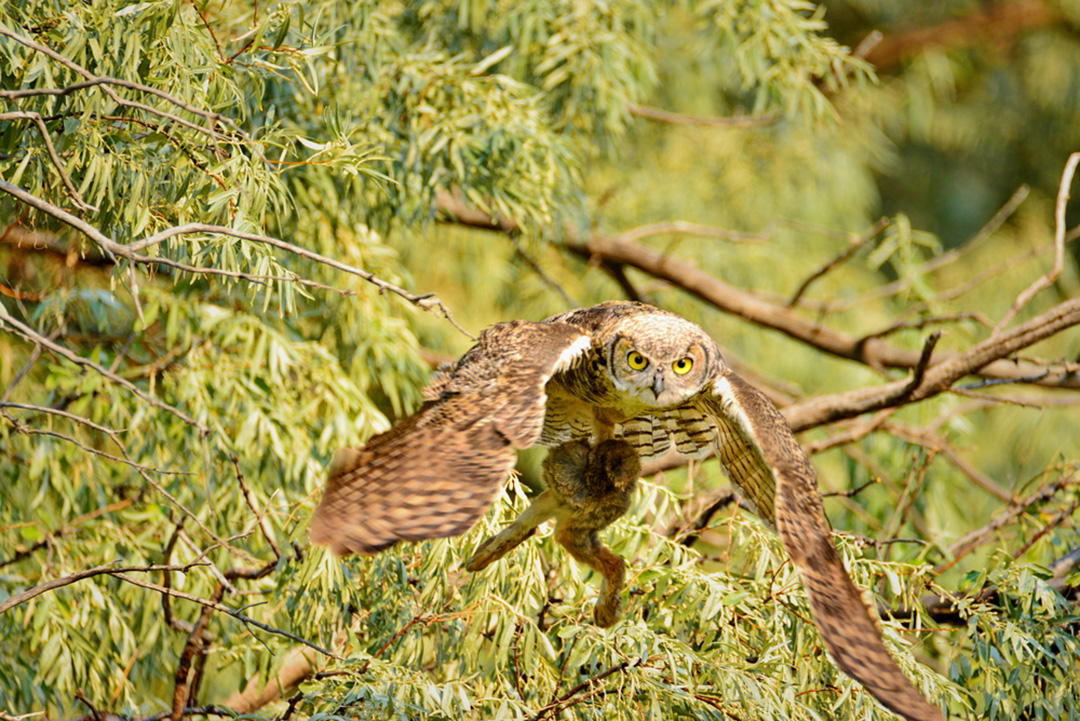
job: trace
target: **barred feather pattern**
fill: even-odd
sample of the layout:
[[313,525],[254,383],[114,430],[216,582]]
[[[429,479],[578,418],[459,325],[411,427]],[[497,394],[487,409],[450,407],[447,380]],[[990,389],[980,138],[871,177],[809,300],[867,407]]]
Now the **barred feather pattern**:
[[800,571],[816,625],[838,666],[866,687],[883,705],[909,721],[944,721],[940,710],[928,702],[907,678],[886,649],[877,623],[857,586],[853,583],[833,542],[813,467],[780,413],[766,396],[734,374],[728,373],[713,382],[712,393],[701,394],[696,401],[714,412],[726,434],[718,450],[730,477],[747,498],[770,503],[771,516],[785,548]]
[[428,398],[418,412],[394,428],[371,439],[362,449],[339,449],[330,466],[328,481],[309,528],[311,542],[328,546],[336,553],[375,553],[401,541],[456,536],[471,527],[490,504],[516,461],[516,449],[534,445],[541,432],[547,401],[546,386],[552,374],[572,366],[591,346],[588,336],[565,324],[546,324],[514,321],[493,326],[453,367],[438,372],[424,395]]

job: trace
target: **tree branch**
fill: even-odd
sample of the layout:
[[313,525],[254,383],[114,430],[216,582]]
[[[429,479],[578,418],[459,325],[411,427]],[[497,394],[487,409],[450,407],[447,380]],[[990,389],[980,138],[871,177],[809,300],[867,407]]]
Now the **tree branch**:
[[770,233],[746,233],[713,226],[679,220],[674,220],[640,225],[620,233],[616,238],[621,242],[636,242],[644,238],[665,234],[678,234],[714,238],[736,243],[757,244],[767,242]]
[[[948,355],[926,370],[922,381],[917,388],[907,389],[911,381],[899,380],[887,384],[809,399],[788,406],[781,411],[796,431],[905,403],[916,402],[945,391],[961,378],[970,374],[988,375],[988,369],[996,366],[1021,365],[1017,362],[1000,360],[1055,334],[1080,323],[1080,297],[1063,302],[1008,332],[990,338],[961,353]],[[1046,375],[1040,377],[1042,383],[1053,377],[1059,387],[1080,387],[1080,374],[1070,370],[1052,375],[1048,370]]]
[[[198,619],[192,629],[181,653],[174,679],[173,708],[170,721],[179,721],[189,701],[197,698],[199,674],[191,675],[191,668],[196,654],[205,655],[205,647],[203,634],[214,610],[212,606],[203,606]],[[219,603],[225,591],[225,585],[218,583],[210,599],[214,603]]]
[[674,125],[739,128],[771,125],[776,123],[780,117],[780,113],[769,113],[757,116],[742,116],[738,115],[729,117],[711,116],[699,116],[672,112],[650,106],[629,103],[626,107],[627,112],[631,115],[662,123]]
[[1064,269],[1064,249],[1066,230],[1066,211],[1072,182],[1077,165],[1080,161],[1080,153],[1073,153],[1069,158],[1064,169],[1056,202],[1054,247],[1055,251],[1054,263],[1050,271],[1036,280],[1027,288],[1019,294],[1013,304],[1000,319],[993,332],[996,335],[1004,329],[1020,310],[1025,305],[1038,293],[1053,283]]
[[122,577],[125,572],[175,571],[186,572],[195,566],[205,566],[210,564],[205,561],[198,561],[190,564],[173,566],[163,565],[116,567],[113,563],[91,568],[35,586],[0,603],[0,614],[51,590],[73,584],[84,579],[99,575],[110,575]]
[[[879,339],[864,340],[804,320],[793,310],[728,285],[689,262],[672,258],[644,245],[623,242],[599,232],[594,232],[584,238],[569,237],[562,243],[571,251],[586,258],[595,257],[635,268],[672,283],[723,311],[741,317],[750,322],[775,330],[828,353],[876,368],[913,368],[918,364],[919,352],[894,347]],[[975,369],[982,377],[1011,379],[1028,377],[1044,370],[1026,362],[989,362]],[[1080,375],[1061,371],[1051,373],[1039,380],[1038,385],[1080,388]],[[942,362],[954,356],[945,356]]]
[[[457,324],[451,313],[434,294],[417,295],[386,281],[368,272],[279,239],[211,224],[192,223],[171,227],[128,245],[118,243],[81,219],[51,204],[4,180],[0,180],[0,189],[26,204],[57,219],[81,232],[97,244],[115,264],[117,255],[137,264],[159,264],[168,265],[187,272],[224,275],[251,280],[258,278],[244,273],[211,268],[198,268],[165,258],[141,255],[137,252],[177,236],[196,233],[214,233],[267,245],[359,277],[379,288],[380,292],[392,292],[417,307],[443,317],[462,333],[476,340]],[[270,277],[310,285],[318,285],[305,279]]]
[[[106,76],[98,76],[50,48],[28,39],[0,25],[0,35],[7,37],[24,46],[51,58],[87,80],[81,83],[58,89],[52,88],[32,89],[16,91],[0,91],[0,98],[12,99],[40,95],[64,96],[76,91],[92,87],[100,87],[111,100],[121,106],[142,110],[217,140],[226,138],[213,129],[213,125],[228,125],[233,132],[246,139],[247,135],[228,117],[193,106],[157,88]],[[201,126],[171,113],[120,97],[112,86],[121,87],[155,96],[164,100],[175,106],[209,121],[211,127]]]
[[38,550],[51,544],[54,539],[62,537],[70,533],[78,526],[87,521],[96,519],[103,515],[124,509],[132,503],[134,499],[130,498],[123,499],[83,514],[55,530],[46,533],[40,540],[28,547],[16,547],[15,552],[11,557],[0,562],[0,568],[13,564],[28,557]]
[[853,239],[849,247],[832,259],[810,274],[800,285],[787,303],[787,307],[794,307],[812,283],[851,258],[856,252],[878,236],[889,224],[888,218],[882,217],[872,227],[860,236]]
[[866,55],[866,60],[881,70],[891,69],[903,59],[931,49],[949,50],[969,47],[982,43],[1003,44],[1017,36],[1062,22],[1065,17],[1055,5],[1044,0],[1017,0],[974,6],[979,8],[963,16],[931,26],[921,27],[885,35]]
[[6,324],[18,335],[33,343],[38,344],[77,365],[89,368],[116,384],[121,386],[152,406],[166,411],[199,430],[202,435],[209,433],[209,429],[178,409],[148,394],[129,381],[111,372],[102,366],[69,350],[38,333],[33,329],[12,317],[4,308],[0,305],[0,325]]
[[0,121],[20,119],[32,120],[39,130],[50,158],[71,198],[72,202],[82,211],[97,211],[96,207],[85,202],[67,174],[60,158],[56,151],[44,119],[39,113],[30,111],[14,111],[0,114]]
[[[205,606],[209,606],[214,609],[232,616],[246,625],[253,626],[268,633],[282,636],[304,645],[328,657],[338,660],[342,660],[340,656],[292,633],[268,625],[255,620],[241,613],[217,603],[156,584],[137,579],[118,572],[111,572],[114,576],[134,585],[174,597],[190,601]],[[4,609],[0,607],[0,613]]]
[[276,673],[264,683],[261,674],[256,674],[251,677],[242,691],[235,692],[224,702],[224,706],[242,714],[249,714],[282,698],[283,692],[296,687],[315,673],[318,667],[315,656],[310,650],[304,647],[294,647],[285,654],[280,667]]

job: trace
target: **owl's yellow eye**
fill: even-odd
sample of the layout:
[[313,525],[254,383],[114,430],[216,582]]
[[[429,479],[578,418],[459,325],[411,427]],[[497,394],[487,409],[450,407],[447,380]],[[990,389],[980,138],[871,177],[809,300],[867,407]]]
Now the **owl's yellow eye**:
[[693,365],[693,362],[691,358],[687,357],[675,361],[672,366],[675,373],[679,375],[685,375],[690,371]]
[[635,351],[631,351],[627,356],[627,363],[632,370],[641,370],[647,367],[649,361],[642,355]]

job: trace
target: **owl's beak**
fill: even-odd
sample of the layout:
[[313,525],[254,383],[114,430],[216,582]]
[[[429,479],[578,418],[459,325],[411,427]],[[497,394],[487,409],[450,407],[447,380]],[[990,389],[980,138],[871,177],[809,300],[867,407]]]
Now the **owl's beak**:
[[665,384],[664,374],[657,372],[653,379],[652,389],[656,398],[663,392]]

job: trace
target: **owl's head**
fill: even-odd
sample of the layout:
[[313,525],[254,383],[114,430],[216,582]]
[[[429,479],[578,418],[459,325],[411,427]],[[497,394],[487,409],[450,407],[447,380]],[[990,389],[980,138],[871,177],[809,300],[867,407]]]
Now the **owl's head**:
[[716,377],[723,365],[716,344],[700,327],[678,316],[657,313],[628,317],[620,326],[608,345],[608,364],[613,382],[617,390],[630,396],[648,408],[660,408],[678,405],[698,394],[707,383]]

